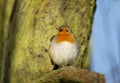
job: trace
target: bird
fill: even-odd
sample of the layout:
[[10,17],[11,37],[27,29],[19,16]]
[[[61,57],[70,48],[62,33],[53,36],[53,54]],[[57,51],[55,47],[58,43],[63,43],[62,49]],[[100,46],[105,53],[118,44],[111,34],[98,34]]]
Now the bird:
[[72,32],[72,31],[68,25],[64,25],[60,26],[58,30],[60,31],[50,39],[49,52],[50,59],[52,64],[54,65],[53,70],[56,70],[65,66],[69,66],[73,64],[77,57],[79,52],[79,46],[80,48],[78,41]]

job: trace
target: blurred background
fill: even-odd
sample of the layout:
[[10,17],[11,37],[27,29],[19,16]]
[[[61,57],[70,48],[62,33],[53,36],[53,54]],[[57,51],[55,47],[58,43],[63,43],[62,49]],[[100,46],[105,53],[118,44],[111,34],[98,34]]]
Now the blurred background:
[[106,83],[120,83],[120,0],[96,0],[96,5],[97,5],[95,13],[94,18],[93,28],[90,42],[91,46],[91,71],[95,71],[104,74],[106,79]]

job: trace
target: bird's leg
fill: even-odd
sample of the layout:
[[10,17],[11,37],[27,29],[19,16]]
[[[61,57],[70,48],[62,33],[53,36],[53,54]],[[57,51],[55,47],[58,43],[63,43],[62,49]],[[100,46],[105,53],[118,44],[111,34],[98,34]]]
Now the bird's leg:
[[53,70],[55,70],[59,69],[59,66],[56,64],[54,64]]

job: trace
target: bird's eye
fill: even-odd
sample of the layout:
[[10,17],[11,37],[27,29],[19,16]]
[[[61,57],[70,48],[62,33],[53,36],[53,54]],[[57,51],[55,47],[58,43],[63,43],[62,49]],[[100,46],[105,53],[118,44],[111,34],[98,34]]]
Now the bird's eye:
[[59,32],[63,31],[61,30],[63,29],[59,29]]

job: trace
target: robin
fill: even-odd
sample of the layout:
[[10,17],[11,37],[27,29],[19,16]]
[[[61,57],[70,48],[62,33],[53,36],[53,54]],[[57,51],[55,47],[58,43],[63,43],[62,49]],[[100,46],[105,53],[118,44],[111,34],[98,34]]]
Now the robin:
[[70,26],[64,25],[59,27],[59,33],[58,31],[57,35],[53,36],[51,39],[49,49],[49,53],[51,61],[54,66],[53,70],[55,70],[62,67],[63,66],[68,66],[73,64],[73,63],[76,59],[78,55],[79,49],[79,45],[77,40],[73,34],[70,28],[68,27]]

